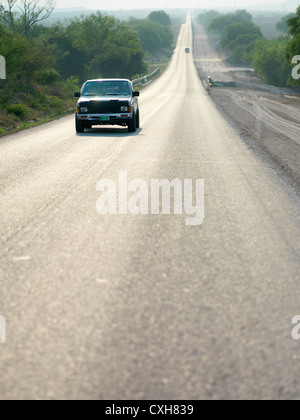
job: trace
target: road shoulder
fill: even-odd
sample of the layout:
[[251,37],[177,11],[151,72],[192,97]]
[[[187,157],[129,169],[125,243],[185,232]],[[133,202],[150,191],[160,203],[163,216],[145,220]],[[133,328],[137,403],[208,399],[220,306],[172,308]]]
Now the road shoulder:
[[[300,195],[300,125],[299,121],[300,111],[300,95],[295,94],[292,90],[274,87],[264,83],[249,69],[231,67],[220,54],[218,54],[200,25],[193,24],[194,42],[194,55],[195,63],[199,76],[208,92],[221,113],[238,132],[249,148],[253,150],[265,163],[269,165]],[[215,81],[217,86],[212,88],[207,81],[208,77]]]

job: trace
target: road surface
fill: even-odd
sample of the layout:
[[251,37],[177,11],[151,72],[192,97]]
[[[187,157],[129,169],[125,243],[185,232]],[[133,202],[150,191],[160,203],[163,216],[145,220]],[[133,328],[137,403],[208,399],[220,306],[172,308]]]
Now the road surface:
[[[292,340],[292,318],[300,313],[300,235],[299,200],[291,189],[249,149],[219,113],[198,78],[192,55],[184,53],[185,47],[193,48],[189,18],[181,31],[175,53],[168,70],[154,83],[143,90],[140,100],[142,128],[134,135],[121,128],[98,128],[80,135],[75,134],[73,117],[69,117],[7,137],[0,144],[1,219],[0,232],[0,314],[6,318],[6,343],[0,343],[0,399],[267,399],[300,397],[300,342]],[[201,226],[185,226],[186,215],[99,215],[95,209],[100,192],[95,190],[98,181],[105,178],[117,181],[120,171],[127,171],[129,180],[138,178],[150,183],[152,179],[205,179],[205,219]]]

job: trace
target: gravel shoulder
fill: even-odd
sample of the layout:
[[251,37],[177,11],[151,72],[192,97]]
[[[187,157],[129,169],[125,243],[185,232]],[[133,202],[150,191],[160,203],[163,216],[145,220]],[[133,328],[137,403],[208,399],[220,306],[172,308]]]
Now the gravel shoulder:
[[[300,194],[300,95],[295,94],[291,89],[274,87],[263,82],[255,75],[252,69],[235,67],[230,66],[226,61],[226,57],[217,52],[201,25],[194,24],[193,28],[194,34],[194,58],[198,73],[211,97],[217,105],[219,109],[227,119],[238,131],[242,139],[283,178],[294,187],[298,194]],[[207,81],[208,77],[219,83],[220,87],[211,88]]]

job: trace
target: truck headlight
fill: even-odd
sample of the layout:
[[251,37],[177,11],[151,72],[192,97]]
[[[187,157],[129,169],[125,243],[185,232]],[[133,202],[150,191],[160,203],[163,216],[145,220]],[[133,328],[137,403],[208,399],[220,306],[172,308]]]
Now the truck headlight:
[[81,113],[87,113],[88,112],[88,108],[86,107],[81,107],[80,110]]
[[122,106],[121,108],[121,112],[128,112],[128,107],[126,106]]

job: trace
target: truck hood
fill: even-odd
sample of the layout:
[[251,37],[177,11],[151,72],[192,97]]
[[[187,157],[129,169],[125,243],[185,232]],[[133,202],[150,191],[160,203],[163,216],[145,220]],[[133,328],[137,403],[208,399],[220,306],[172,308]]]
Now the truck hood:
[[127,101],[127,102],[131,100],[131,96],[127,95],[129,96],[107,96],[103,97],[101,96],[81,97],[79,101],[80,103],[91,102],[101,102],[105,103],[110,102],[122,102]]

